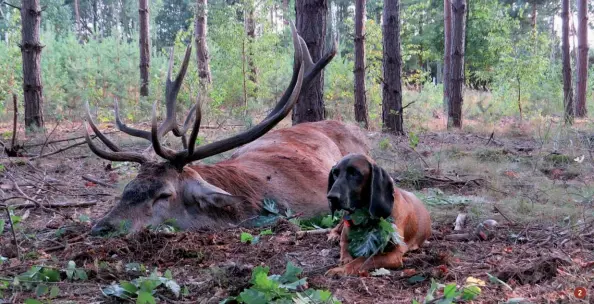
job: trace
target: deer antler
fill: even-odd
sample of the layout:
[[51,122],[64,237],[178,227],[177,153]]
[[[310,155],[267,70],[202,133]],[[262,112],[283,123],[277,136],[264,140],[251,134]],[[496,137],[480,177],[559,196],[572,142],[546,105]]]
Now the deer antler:
[[200,105],[196,103],[196,117],[192,131],[188,143],[188,148],[178,152],[160,145],[160,135],[157,128],[156,113],[156,104],[153,108],[152,132],[152,141],[154,150],[156,154],[168,160],[173,164],[180,169],[188,163],[227,151],[255,140],[265,134],[286,117],[293,107],[297,100],[303,86],[307,86],[321,71],[331,60],[336,53],[336,43],[331,51],[327,53],[324,57],[314,64],[310,54],[304,41],[297,33],[293,23],[290,23],[292,33],[295,52],[294,66],[292,79],[289,86],[271,113],[261,122],[252,128],[234,136],[196,148],[195,147],[195,141],[200,127],[201,113]]
[[[176,107],[177,97],[187,70],[191,53],[191,43],[187,47],[181,67],[174,81],[172,81],[171,76],[173,68],[174,48],[172,47],[170,52],[167,76],[166,85],[166,118],[161,124],[158,129],[160,136],[163,136],[170,131],[177,137],[182,137],[182,142],[185,148],[186,144],[185,135],[190,124],[189,123],[193,117],[195,108],[190,109],[188,116],[186,117],[184,125],[181,130],[177,124],[176,117]],[[119,130],[129,135],[145,139],[151,141],[151,132],[130,127],[121,121],[119,110],[118,100],[114,98],[114,111],[116,123]]]

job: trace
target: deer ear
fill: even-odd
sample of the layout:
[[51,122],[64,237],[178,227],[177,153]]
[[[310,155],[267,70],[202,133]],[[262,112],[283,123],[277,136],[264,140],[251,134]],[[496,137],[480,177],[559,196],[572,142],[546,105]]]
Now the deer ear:
[[392,179],[384,169],[375,164],[371,164],[372,170],[370,185],[370,201],[369,211],[372,217],[379,218],[387,218],[391,215],[394,202],[394,187]]
[[225,208],[235,209],[237,205],[243,203],[245,198],[238,196],[232,195],[225,191],[217,187],[202,181],[193,180],[187,182],[184,187],[182,196],[183,198],[184,204],[194,206],[204,210],[212,208],[222,209]]

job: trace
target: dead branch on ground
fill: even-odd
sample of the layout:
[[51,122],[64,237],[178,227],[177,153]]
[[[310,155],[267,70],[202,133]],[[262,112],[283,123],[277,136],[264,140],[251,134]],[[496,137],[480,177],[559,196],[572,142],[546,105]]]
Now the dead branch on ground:
[[112,188],[116,188],[114,185],[110,184],[107,183],[94,178],[87,175],[82,175],[82,177],[83,179],[94,183],[105,187]]

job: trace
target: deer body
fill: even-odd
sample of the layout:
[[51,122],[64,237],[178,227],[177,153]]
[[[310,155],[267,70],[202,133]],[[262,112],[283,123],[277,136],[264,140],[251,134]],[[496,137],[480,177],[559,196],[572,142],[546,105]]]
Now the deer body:
[[301,124],[288,128],[274,131],[251,143],[238,149],[229,159],[213,165],[188,166],[200,174],[204,180],[234,195],[246,197],[253,206],[258,205],[264,199],[272,199],[282,206],[305,216],[312,216],[327,210],[326,188],[327,184],[327,173],[334,164],[348,153],[359,153],[368,154],[369,149],[363,133],[358,127],[330,120],[318,122]]
[[[286,208],[309,217],[327,209],[326,196],[327,174],[331,167],[346,154],[353,153],[368,154],[368,146],[362,131],[357,127],[334,121],[325,121],[303,124],[270,132],[292,109],[303,87],[307,86],[331,60],[336,52],[336,46],[316,63],[312,61],[306,45],[291,23],[295,58],[291,83],[271,113],[260,123],[245,131],[225,139],[195,147],[202,117],[199,101],[190,111],[182,127],[178,125],[175,114],[176,100],[189,62],[191,47],[187,48],[183,63],[175,80],[171,78],[173,63],[173,50],[171,54],[165,92],[167,113],[165,120],[158,127],[155,102],[153,109],[151,131],[135,129],[127,126],[120,121],[117,100],[114,107],[117,127],[124,133],[149,140],[156,155],[163,158],[165,162],[156,162],[141,153],[123,151],[100,132],[92,120],[88,106],[86,120],[99,140],[111,151],[99,148],[91,139],[87,129],[86,140],[91,150],[100,157],[112,161],[133,161],[141,164],[138,175],[126,185],[120,199],[110,211],[93,226],[91,233],[98,234],[113,231],[125,223],[128,232],[137,231],[147,226],[156,226],[172,218],[180,229],[222,228],[243,223],[261,212],[264,198],[274,200],[281,210]],[[230,150],[238,148],[231,158],[213,165],[191,164],[196,161]],[[169,132],[182,139],[183,149],[176,151],[162,145],[160,138]],[[186,139],[194,114],[195,118],[191,133]]]

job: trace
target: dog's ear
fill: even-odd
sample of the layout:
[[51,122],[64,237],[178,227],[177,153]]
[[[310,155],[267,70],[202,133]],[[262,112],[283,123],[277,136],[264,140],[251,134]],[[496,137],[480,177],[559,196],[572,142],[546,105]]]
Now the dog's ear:
[[376,164],[371,164],[370,192],[369,211],[371,216],[377,218],[387,218],[391,215],[394,202],[394,186],[391,178],[385,170]]
[[[330,170],[328,174],[328,180],[327,191],[326,193],[328,194],[332,188],[335,181],[333,171],[335,167],[334,165]],[[335,208],[330,201],[331,200],[328,200],[328,204],[331,212],[332,217],[334,217]]]

